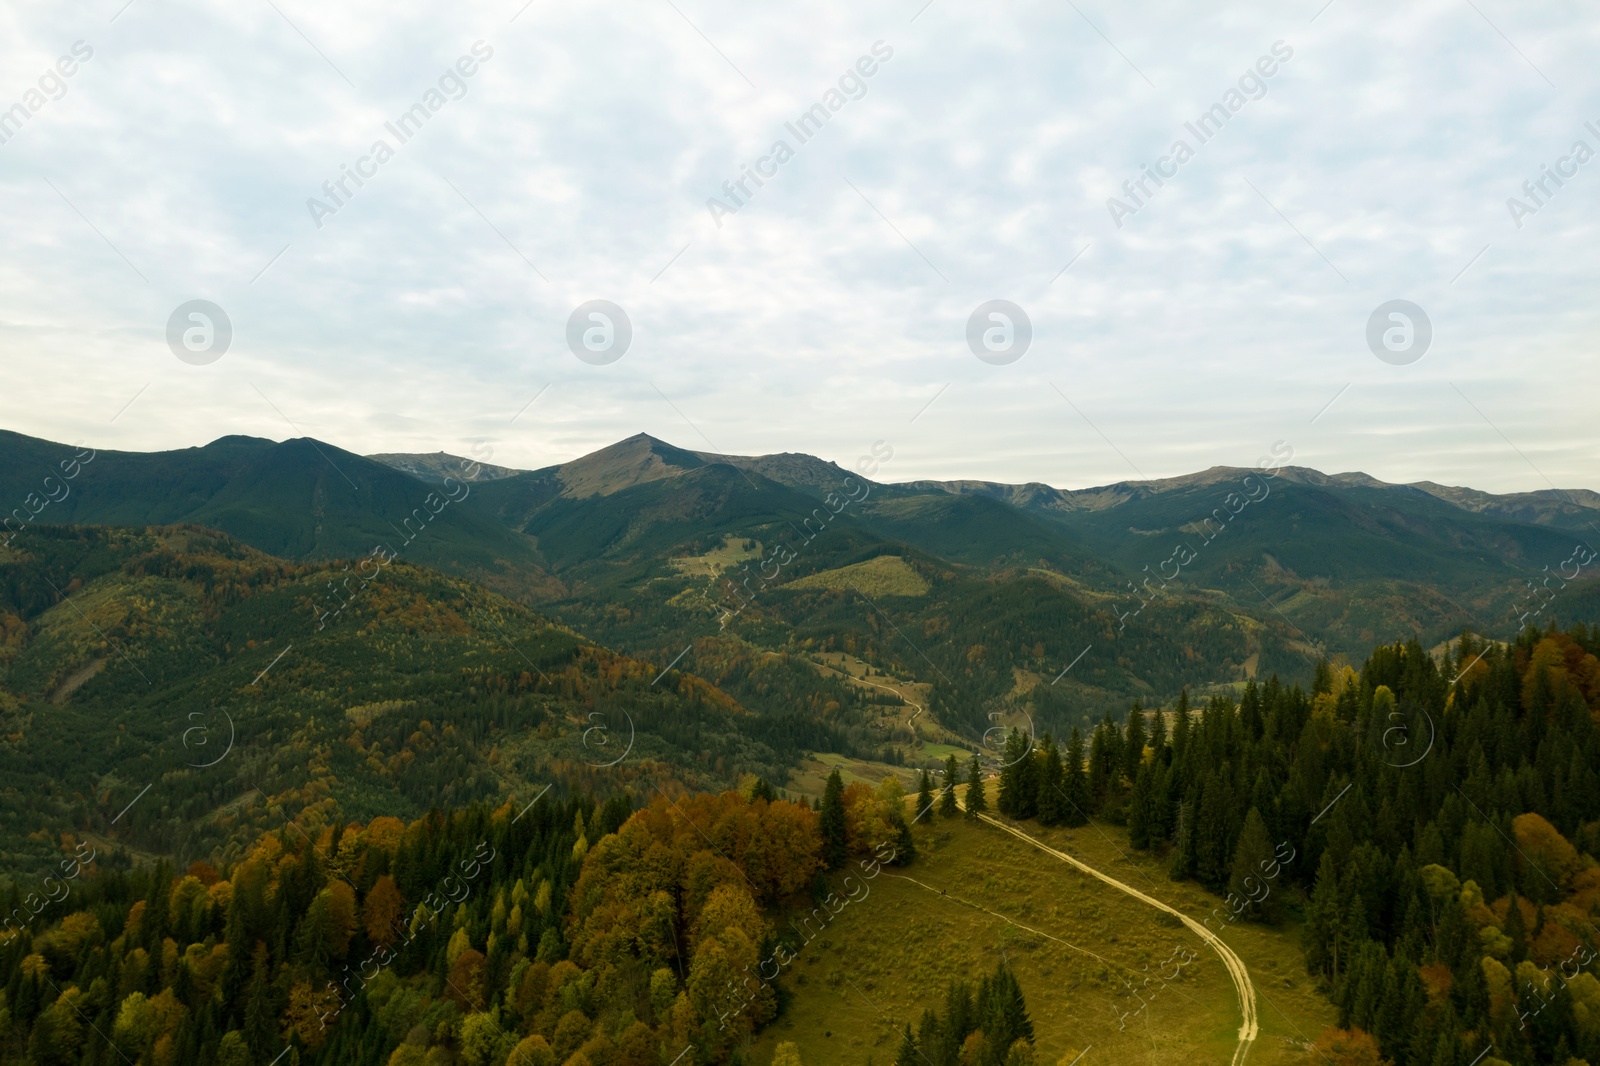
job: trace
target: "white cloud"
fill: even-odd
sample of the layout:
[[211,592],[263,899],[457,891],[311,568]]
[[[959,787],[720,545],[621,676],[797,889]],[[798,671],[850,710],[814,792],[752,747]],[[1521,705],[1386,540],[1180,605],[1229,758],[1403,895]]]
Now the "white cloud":
[[[835,3],[787,11],[706,0],[567,6],[466,4],[196,5],[110,0],[94,10],[28,2],[0,12],[0,107],[9,105],[80,38],[96,53],[0,152],[0,187],[10,208],[0,265],[1,425],[35,435],[137,449],[188,446],[230,432],[293,433],[257,388],[305,431],[357,451],[433,450],[489,435],[499,462],[530,467],[560,461],[641,429],[693,446],[744,452],[807,450],[847,462],[879,437],[895,442],[894,477],[973,477],[1084,486],[1134,476],[1117,449],[1152,477],[1253,459],[1280,438],[1313,466],[1509,490],[1595,482],[1595,223],[1600,164],[1590,164],[1518,231],[1504,201],[1565,151],[1600,110],[1591,61],[1600,28],[1571,5],[1464,4],[1245,6],[1221,15],[1172,4],[974,7],[941,0],[870,9]],[[1120,230],[1106,203],[1280,39],[1294,58]],[[319,230],[305,204],[481,38],[495,56]],[[866,86],[719,230],[705,207],[853,64],[880,40],[895,50]],[[1011,367],[980,364],[964,346],[966,315],[996,296],[1024,305],[1036,327],[1032,350]],[[582,364],[564,348],[566,315],[593,297],[621,303],[635,324],[634,348],[609,367]],[[233,318],[235,347],[209,367],[179,363],[163,342],[167,315],[192,298],[215,299]],[[1364,346],[1366,316],[1394,297],[1421,303],[1435,324],[1433,349],[1411,367],[1382,364]],[[509,418],[546,383],[550,390],[512,425]]]

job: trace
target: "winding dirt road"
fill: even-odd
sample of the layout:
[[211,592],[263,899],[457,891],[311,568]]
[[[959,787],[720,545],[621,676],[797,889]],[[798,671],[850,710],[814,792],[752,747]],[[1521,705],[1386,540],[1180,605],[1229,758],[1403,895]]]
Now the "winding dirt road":
[[1014,836],[1118,890],[1140,901],[1176,917],[1219,955],[1234,985],[1239,998],[1242,1020],[1238,1033],[1239,1042],[1231,1061],[1231,1066],[1241,1066],[1258,1034],[1255,990],[1245,964],[1229,946],[1203,924],[1169,905],[1134,888],[1069,855],[1050,846],[1006,822],[986,814],[979,814],[981,820]]

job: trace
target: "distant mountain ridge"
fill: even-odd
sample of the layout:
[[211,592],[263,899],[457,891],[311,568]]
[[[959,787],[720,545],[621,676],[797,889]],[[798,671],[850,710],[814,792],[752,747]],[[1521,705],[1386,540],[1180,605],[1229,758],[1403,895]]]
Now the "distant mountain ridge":
[[[815,495],[836,490],[844,478],[862,476],[808,453],[785,452],[756,456],[731,455],[683,449],[642,432],[569,462],[532,471],[483,466],[482,480],[524,477],[561,483],[561,494],[577,498],[611,494],[638,484],[674,477],[709,464],[721,463]],[[1418,491],[1467,511],[1525,523],[1576,528],[1600,520],[1600,492],[1583,489],[1550,489],[1502,494],[1432,482],[1388,483],[1362,472],[1325,473],[1309,467],[1284,466],[1276,474],[1289,482],[1318,487]],[[1022,509],[1052,512],[1102,511],[1130,501],[1174,491],[1236,481],[1258,471],[1254,468],[1217,466],[1174,477],[1123,481],[1080,489],[1063,489],[1037,482],[1017,484],[973,479],[884,482],[879,487],[895,492],[985,496]],[[367,457],[428,481],[440,477],[456,464],[470,462],[441,452],[429,454],[391,453]]]
[[[1220,678],[1237,678],[1262,633],[1273,633],[1260,661],[1288,671],[1315,654],[1357,653],[1398,632],[1413,631],[1431,645],[1469,626],[1491,635],[1542,608],[1575,541],[1600,540],[1600,495],[1580,489],[1499,495],[1431,484],[1390,485],[1362,473],[1333,474],[1288,465],[1274,472],[1219,466],[1179,477],[1123,482],[1079,490],[975,481],[880,482],[806,453],[736,456],[686,449],[641,433],[566,463],[527,472],[487,466],[441,452],[363,457],[319,441],[226,436],[203,447],[144,453],[82,450],[78,474],[63,487],[53,477],[77,452],[66,446],[0,432],[0,505],[10,500],[12,531],[44,525],[199,525],[218,529],[261,551],[295,561],[355,559],[384,544],[407,560],[458,575],[552,612],[574,627],[630,655],[671,658],[684,648],[664,645],[686,631],[722,640],[722,612],[735,609],[728,577],[751,593],[737,593],[742,626],[761,616],[774,640],[844,641],[845,614],[822,622],[776,591],[795,578],[897,555],[935,587],[920,624],[929,634],[988,609],[1032,649],[1047,632],[1082,632],[1085,642],[1112,640],[1137,618],[1155,647],[1181,626],[1235,625],[1239,639],[1205,652]],[[1574,579],[1569,562],[1555,607],[1532,618],[1600,616],[1600,584],[1590,568]],[[1106,686],[1137,684],[1112,670]]]

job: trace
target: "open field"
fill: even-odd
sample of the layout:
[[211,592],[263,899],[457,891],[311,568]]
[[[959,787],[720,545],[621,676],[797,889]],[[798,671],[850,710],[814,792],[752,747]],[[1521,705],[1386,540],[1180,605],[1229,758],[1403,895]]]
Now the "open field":
[[788,583],[790,589],[817,589],[844,590],[854,588],[874,599],[883,596],[921,596],[927,593],[930,587],[929,583],[898,555],[880,555],[862,562],[805,576]]
[[[803,949],[782,981],[793,996],[785,1013],[752,1042],[746,1059],[753,1066],[766,1066],[778,1042],[794,1041],[807,1064],[893,1062],[900,1028],[940,1002],[950,979],[984,975],[1003,955],[1017,972],[1037,1032],[1037,1062],[1055,1066],[1092,1047],[1085,1063],[1227,1063],[1235,1051],[1240,1017],[1235,991],[1218,957],[1179,923],[999,830],[957,819],[918,825],[919,859],[904,870],[885,868],[866,898],[845,908],[825,931]],[[1288,1039],[1310,1038],[1331,1020],[1331,1010],[1309,986],[1291,932],[1246,930],[1226,936],[1251,968],[1261,999],[1261,1035],[1250,1055],[1251,1064],[1299,1064],[1307,1054]],[[1203,917],[1217,901],[1196,888],[1173,885],[1150,867],[1153,889],[1115,855],[1116,844],[1085,828],[1051,841],[1183,910]],[[1178,947],[1192,955],[1193,962],[1163,964]],[[1148,1006],[1141,1008],[1129,985],[1138,985]],[[1096,849],[1079,847],[1086,834],[1096,836]]]

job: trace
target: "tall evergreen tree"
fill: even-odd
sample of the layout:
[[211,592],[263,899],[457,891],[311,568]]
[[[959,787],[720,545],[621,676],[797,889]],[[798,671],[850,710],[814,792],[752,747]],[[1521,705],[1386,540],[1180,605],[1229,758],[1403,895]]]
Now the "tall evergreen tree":
[[1001,770],[1009,769],[1012,773],[1011,783],[1013,799],[1009,816],[1018,819],[1034,818],[1037,813],[1039,763],[1036,757],[1037,747],[1032,736],[1014,729],[1006,747],[1004,758],[1009,765]]
[[1138,850],[1148,850],[1153,844],[1151,831],[1152,811],[1153,770],[1150,763],[1141,765],[1135,780],[1128,807],[1128,828],[1131,846]]
[[979,755],[974,752],[969,768],[969,777],[965,802],[968,816],[974,818],[988,810],[982,769]]
[[1037,775],[1039,791],[1036,806],[1038,820],[1041,825],[1052,826],[1062,824],[1065,820],[1066,801],[1063,793],[1064,769],[1059,752],[1051,736],[1047,733],[1042,742],[1039,757],[1041,764]]
[[1139,703],[1135,701],[1130,709],[1127,720],[1126,731],[1121,747],[1123,761],[1122,772],[1127,781],[1131,783],[1135,781],[1143,761],[1146,744],[1144,713]]
[[939,803],[939,814],[945,818],[955,817],[959,812],[955,789],[959,782],[960,772],[956,757],[953,753],[947,756],[944,773],[944,780]]
[[1169,868],[1170,877],[1174,880],[1181,880],[1194,876],[1197,852],[1196,812],[1198,793],[1196,788],[1178,805],[1175,844]]
[[1267,875],[1276,870],[1273,845],[1260,812],[1252,806],[1247,815],[1234,852],[1229,887],[1241,899],[1248,900],[1242,916],[1260,921],[1273,922],[1278,915],[1285,883]]
[[931,774],[925,767],[920,773],[918,798],[913,820],[919,820],[926,816],[931,816],[935,801],[933,794]]
[[1115,786],[1116,779],[1120,776],[1120,761],[1117,757],[1111,740],[1115,727],[1103,722],[1096,726],[1091,735],[1089,758],[1088,785],[1094,809],[1098,809],[1105,801],[1108,794]]
[[1186,754],[1192,729],[1191,710],[1186,687],[1181,691],[1174,709],[1171,737],[1172,758],[1175,764],[1183,762]]
[[1195,876],[1204,884],[1214,889],[1221,889],[1225,884],[1228,876],[1232,849],[1230,829],[1231,797],[1227,782],[1219,772],[1213,771],[1208,775],[1200,796],[1196,820],[1196,859]]
[[1512,966],[1528,957],[1528,939],[1525,920],[1518,896],[1514,889],[1509,898],[1508,908],[1503,930],[1511,945],[1509,960]]
[[827,779],[819,817],[819,830],[821,837],[821,858],[828,869],[838,869],[844,865],[848,857],[846,814],[843,801],[844,787],[839,770],[835,768]]
[[1170,763],[1171,754],[1166,723],[1166,713],[1158,708],[1152,714],[1149,735],[1149,743],[1153,756],[1165,763]]
[[1089,792],[1084,765],[1084,746],[1078,727],[1073,727],[1064,757],[1063,791],[1066,804],[1063,810],[1063,824],[1070,826],[1080,826],[1087,823],[1090,804]]
[[921,1066],[921,1055],[912,1032],[911,1026],[908,1022],[904,1028],[900,1048],[895,1060],[894,1066]]

